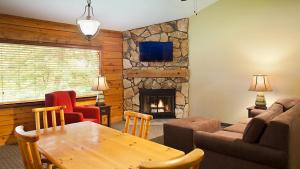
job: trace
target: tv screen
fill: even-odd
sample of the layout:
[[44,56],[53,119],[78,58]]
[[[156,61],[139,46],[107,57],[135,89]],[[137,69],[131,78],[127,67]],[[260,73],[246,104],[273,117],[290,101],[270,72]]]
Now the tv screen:
[[171,42],[141,42],[139,43],[140,57],[140,61],[157,62],[168,61],[172,61],[173,59],[173,43]]

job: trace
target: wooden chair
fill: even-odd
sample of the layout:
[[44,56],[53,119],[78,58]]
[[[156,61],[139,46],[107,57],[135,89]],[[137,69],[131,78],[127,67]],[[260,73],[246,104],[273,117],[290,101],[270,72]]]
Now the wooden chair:
[[199,167],[199,165],[203,158],[204,154],[204,152],[200,149],[196,149],[194,150],[188,154],[182,157],[172,160],[161,162],[150,162],[144,163],[139,166],[139,169],[198,169]]
[[66,106],[56,106],[54,107],[48,107],[40,108],[36,108],[32,110],[35,114],[36,130],[39,131],[41,129],[40,114],[42,114],[43,120],[43,125],[44,129],[47,129],[49,125],[48,124],[47,112],[51,112],[51,116],[52,122],[51,124],[53,128],[56,128],[57,124],[56,117],[56,112],[59,112],[60,114],[60,122],[61,126],[63,126],[65,125],[64,114],[64,109],[66,109]]
[[140,113],[130,111],[126,111],[124,114],[126,119],[124,131],[125,133],[129,133],[129,124],[132,117],[133,119],[132,135],[136,135],[137,133],[136,131],[137,127],[137,123],[140,118],[140,123],[139,134],[138,136],[142,138],[147,139],[149,133],[150,123],[150,122],[153,118],[153,116]]
[[[36,143],[39,139],[39,136],[38,136],[34,134],[30,134],[24,131],[24,126],[19,126],[15,128],[15,135],[18,141],[19,148],[21,153],[24,164],[24,167],[27,169],[43,169],[42,164],[41,157]],[[50,169],[54,166],[52,164],[48,164],[48,169]]]

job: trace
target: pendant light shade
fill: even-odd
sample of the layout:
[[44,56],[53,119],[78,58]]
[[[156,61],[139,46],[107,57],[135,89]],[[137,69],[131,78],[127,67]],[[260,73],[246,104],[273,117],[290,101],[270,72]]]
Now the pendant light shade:
[[80,31],[84,36],[87,40],[91,40],[92,39],[96,36],[100,29],[100,23],[95,17],[94,19],[93,9],[91,5],[91,0],[87,0],[87,5],[85,6],[85,10],[83,15],[79,18],[78,18],[76,22],[78,26]]

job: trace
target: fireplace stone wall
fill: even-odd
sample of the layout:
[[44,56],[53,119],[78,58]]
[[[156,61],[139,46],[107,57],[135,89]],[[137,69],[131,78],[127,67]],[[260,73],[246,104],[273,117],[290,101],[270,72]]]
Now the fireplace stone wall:
[[[124,97],[124,111],[128,110],[139,111],[139,89],[143,88],[148,89],[176,89],[176,106],[175,113],[177,118],[187,117],[189,113],[189,77],[188,72],[184,77],[180,76],[177,77],[173,75],[162,77],[149,77],[146,73],[144,77],[129,77],[126,72],[128,70],[158,70],[165,71],[177,69],[189,71],[189,62],[188,53],[189,49],[188,44],[188,18],[178,20],[159,24],[158,24],[123,32],[123,75]],[[139,47],[138,43],[144,41],[158,41],[162,42],[173,41],[173,62],[140,62],[139,57]]]

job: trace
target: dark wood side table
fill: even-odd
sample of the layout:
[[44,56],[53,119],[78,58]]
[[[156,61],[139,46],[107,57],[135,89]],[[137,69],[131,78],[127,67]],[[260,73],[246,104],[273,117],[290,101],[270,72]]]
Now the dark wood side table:
[[247,108],[248,112],[248,117],[251,118],[252,118],[258,115],[268,109],[266,108],[268,107],[258,108],[254,107],[256,106],[252,106]]
[[[111,125],[111,106],[109,105],[105,105],[103,106],[98,106],[100,110],[100,124],[108,126],[109,128]],[[107,122],[105,125],[104,122],[103,121],[105,116],[107,117]]]

